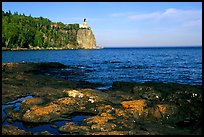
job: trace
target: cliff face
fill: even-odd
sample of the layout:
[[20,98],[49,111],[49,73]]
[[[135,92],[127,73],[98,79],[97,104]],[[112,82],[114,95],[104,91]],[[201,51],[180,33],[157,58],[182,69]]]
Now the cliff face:
[[94,35],[91,29],[92,28],[80,28],[77,32],[77,36],[76,40],[78,44],[78,45],[77,47],[81,49],[95,49],[96,47],[96,40]]

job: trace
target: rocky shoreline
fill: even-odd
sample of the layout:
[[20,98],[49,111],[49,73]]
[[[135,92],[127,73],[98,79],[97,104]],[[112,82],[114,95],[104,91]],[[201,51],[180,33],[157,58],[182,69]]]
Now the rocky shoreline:
[[[49,75],[44,74],[51,69],[54,69],[60,71],[60,69],[69,67],[62,64],[54,62],[47,63],[2,63],[2,105],[4,109],[2,112],[2,125],[2,135],[53,135],[57,134],[68,135],[202,135],[202,85],[185,85],[169,83],[170,84],[158,83],[144,83],[114,82],[111,89],[100,91],[95,88],[102,85],[99,83],[92,83],[81,81],[71,81],[54,77]],[[42,124],[47,126],[43,130],[32,131],[31,128],[40,127]],[[16,126],[16,123],[20,123],[21,127]],[[14,101],[22,98],[22,101]],[[75,119],[80,119],[80,123]],[[51,132],[52,130],[57,132]]]

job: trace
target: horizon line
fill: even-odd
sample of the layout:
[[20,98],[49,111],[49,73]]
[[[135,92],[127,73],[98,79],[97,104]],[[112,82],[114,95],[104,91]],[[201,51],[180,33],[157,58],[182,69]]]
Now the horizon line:
[[190,46],[105,46],[102,48],[170,48],[173,47],[171,48],[180,47],[202,47],[202,45],[192,45]]

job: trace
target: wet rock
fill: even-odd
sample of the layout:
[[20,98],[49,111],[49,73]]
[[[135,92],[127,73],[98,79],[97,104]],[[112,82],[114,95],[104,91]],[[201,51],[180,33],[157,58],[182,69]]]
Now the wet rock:
[[50,127],[54,128],[58,128],[58,125],[55,124],[51,124]]
[[2,135],[32,135],[32,133],[24,130],[22,130],[14,126],[8,125],[6,125],[2,127]]
[[7,117],[6,116],[2,116],[2,123],[4,123]]
[[160,97],[161,99],[161,93],[159,92],[154,90],[154,88],[146,86],[134,86],[132,91],[136,97],[140,97],[147,100],[159,100]]
[[112,86],[112,90],[117,91],[123,91],[128,92],[132,92],[133,86],[134,88],[135,83],[130,82],[126,82],[116,81],[117,82],[113,82]]
[[148,108],[148,115],[151,116],[155,117],[157,120],[165,120],[163,119],[167,120],[171,117],[177,114],[178,110],[178,108],[174,105],[160,104],[158,104],[153,107]]
[[[178,108],[178,114],[171,118],[176,123],[182,121],[186,121],[187,119],[191,119],[192,125],[196,125],[196,123],[198,124],[200,120],[201,122],[202,112],[202,101],[201,96],[202,98],[202,93],[200,92],[192,91],[194,92],[188,91],[178,91],[168,95],[166,99],[167,100],[172,103],[176,105]],[[196,97],[195,95],[196,93]]]
[[129,97],[133,97],[129,99],[139,99],[143,98],[141,99],[152,100],[159,100],[163,97],[162,96],[161,92],[154,87],[150,84],[133,83],[129,82],[113,82],[112,89],[114,91],[124,91],[128,93],[129,95],[130,93]]
[[5,108],[4,111],[6,114],[7,114],[13,110],[14,108],[14,106],[9,106]]
[[22,115],[20,111],[12,111],[8,112],[7,116],[13,119],[14,120],[22,120]]
[[8,119],[7,122],[11,124],[15,123],[14,122],[12,119]]
[[33,134],[36,135],[54,135],[52,134],[47,131],[43,131],[41,132]]
[[[122,91],[110,91],[112,92],[110,95],[111,97],[115,97],[110,100],[112,101],[111,102],[115,103],[116,104],[120,104],[122,101],[129,100],[133,100],[134,98],[133,99],[133,94],[131,93],[126,92]],[[113,99],[115,99],[116,102],[113,102],[113,101]],[[119,102],[120,103],[116,103],[117,101]]]
[[59,128],[60,133],[61,132],[72,133],[80,133],[81,134],[85,132],[89,131],[89,127],[87,126],[79,126],[73,122],[70,122],[65,125]]

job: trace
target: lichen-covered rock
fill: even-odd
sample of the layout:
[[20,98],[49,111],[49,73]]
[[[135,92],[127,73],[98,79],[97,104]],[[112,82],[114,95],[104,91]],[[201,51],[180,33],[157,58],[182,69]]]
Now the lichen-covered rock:
[[32,133],[24,130],[22,130],[14,126],[8,125],[6,125],[2,127],[2,135],[32,135]]
[[7,113],[7,116],[11,118],[13,119],[11,120],[22,120],[22,113],[19,111],[11,111]]
[[21,105],[25,105],[23,104],[28,105],[35,105],[43,102],[44,101],[40,98],[29,98],[25,100],[23,100]]
[[60,111],[59,109],[61,108],[59,107],[55,104],[51,104],[49,105],[44,107],[40,106],[34,106],[32,107],[28,110],[27,110],[23,116],[23,121],[32,122],[48,122],[52,119],[53,115],[55,116],[58,114],[54,112]]
[[33,106],[25,112],[22,119],[25,121],[30,122],[49,122],[51,120],[55,120],[59,118],[61,114],[62,114],[68,111],[72,112],[72,111],[76,110],[76,105],[74,108],[73,105],[79,103],[74,99],[70,99],[72,98],[64,97],[66,98],[61,98],[56,100],[51,103],[46,105],[47,106],[39,106],[35,105]]
[[75,133],[83,133],[89,131],[89,127],[87,126],[79,126],[73,122],[70,122],[65,125],[60,127],[59,130],[60,132]]
[[146,105],[146,100],[141,99],[141,100],[126,101],[121,102],[122,106],[126,109],[131,109],[136,111],[140,114],[144,113],[144,108]]
[[54,103],[60,105],[58,106],[67,105],[73,105],[77,103],[76,100],[68,97],[63,97],[65,98],[61,98],[54,101]]
[[121,109],[115,109],[115,114],[119,117],[125,117],[126,115],[126,111]]
[[22,101],[21,105],[20,106],[20,107],[22,111],[23,112],[35,105],[43,103],[45,101],[41,98],[29,98],[27,99]]
[[77,90],[64,90],[63,92],[67,94],[68,96],[76,98],[74,97],[77,97],[81,98],[85,95],[84,94]]
[[101,113],[100,116],[96,116],[85,119],[84,122],[89,125],[98,124],[99,125],[103,125],[104,124],[110,120],[112,120],[116,118],[111,115],[112,114],[106,113]]
[[108,113],[112,113],[110,112],[114,111],[115,108],[113,106],[104,104],[97,104],[96,107],[96,111],[97,109],[98,113],[105,113],[103,112]]
[[68,113],[79,112],[86,110],[88,109],[85,107],[88,102],[88,99],[86,98],[79,98],[67,97],[63,97],[65,98],[60,98],[48,104],[40,105],[35,105],[28,109],[26,111],[23,115],[22,120],[28,122],[47,122],[56,120],[62,118],[60,118],[62,114]]
[[112,123],[107,122],[109,123],[99,124],[93,124],[91,127],[92,130],[97,131],[107,132],[108,131],[112,131],[117,127],[116,124]]

